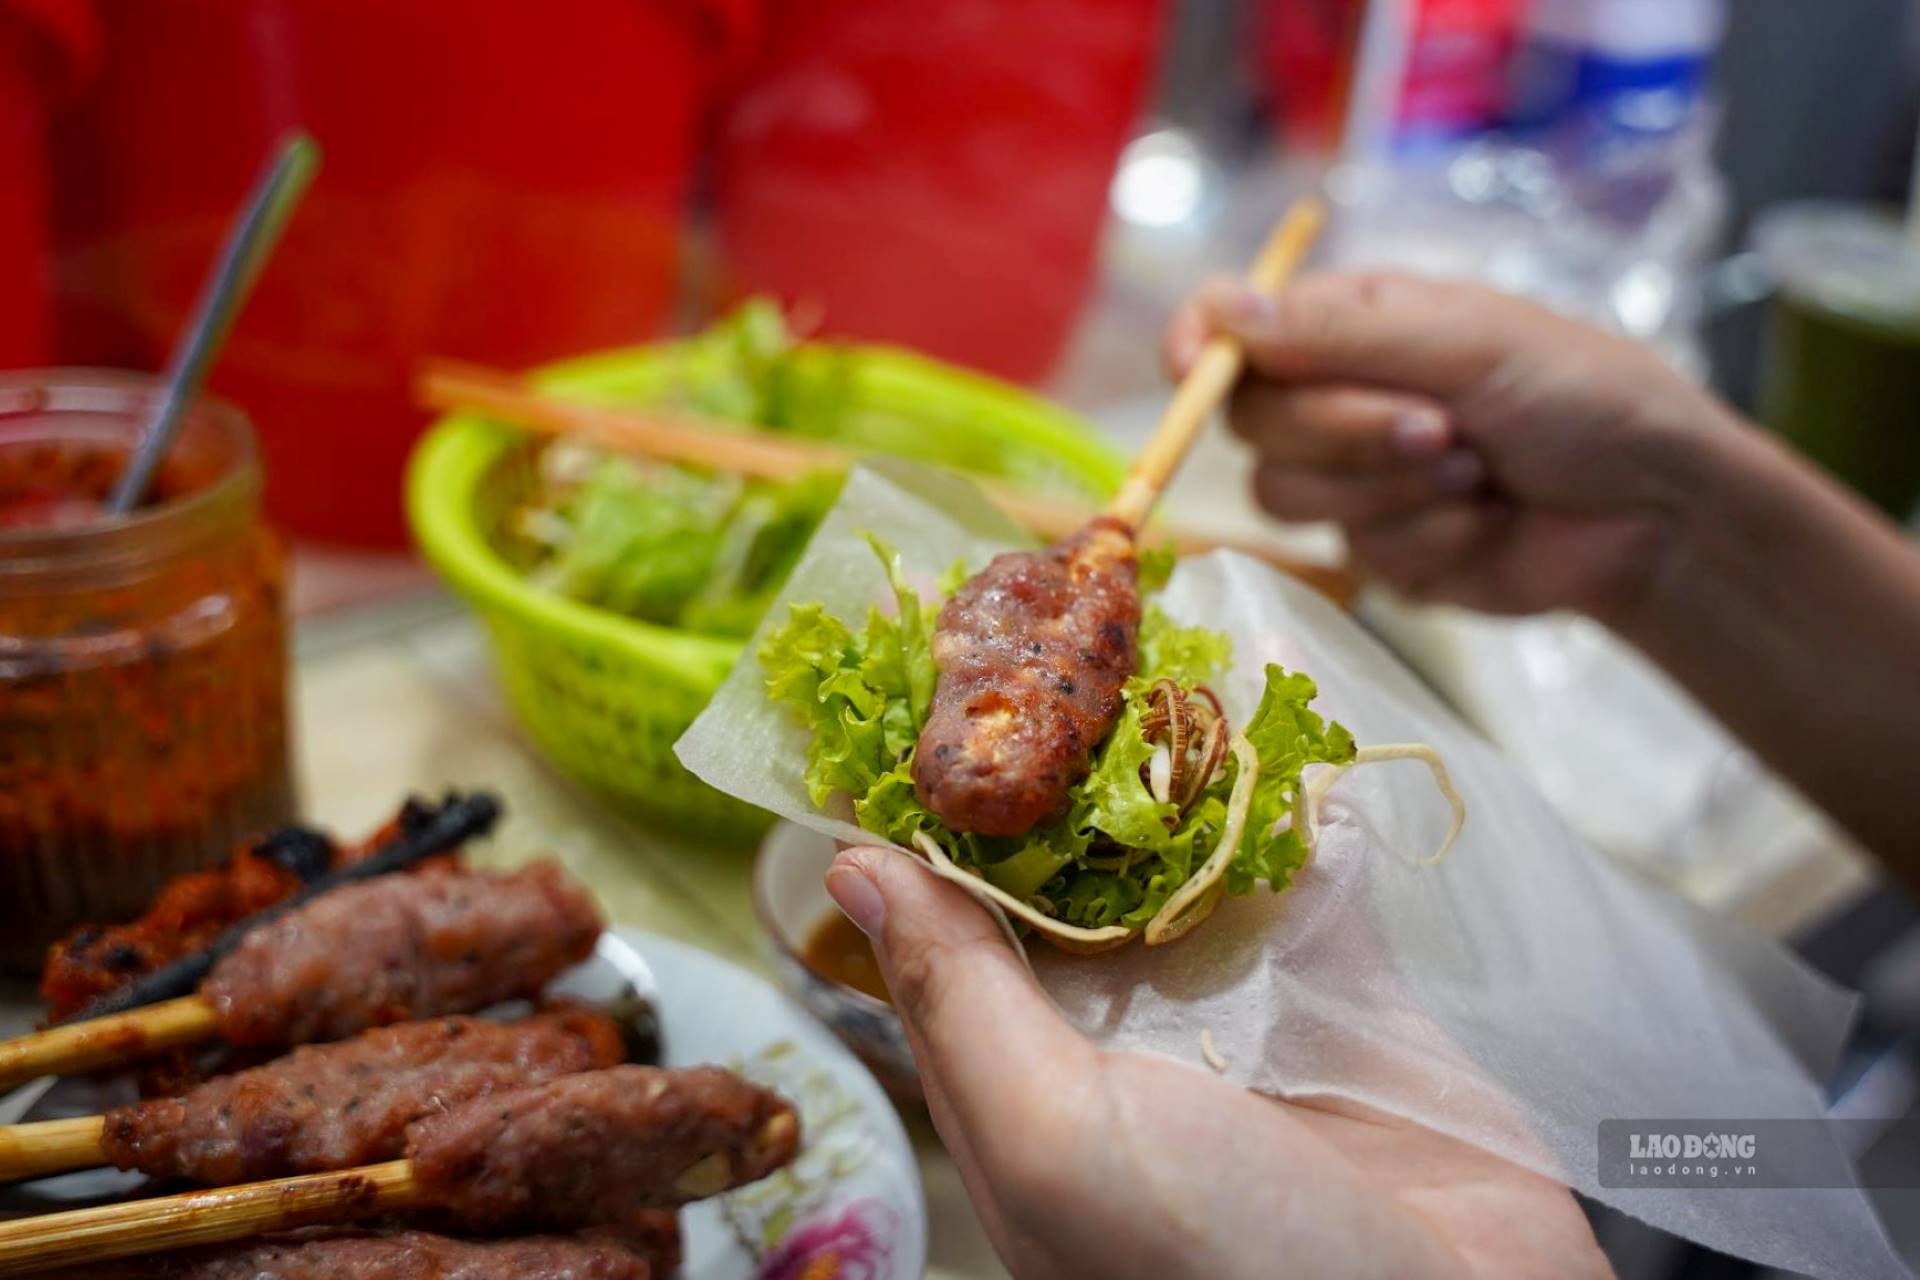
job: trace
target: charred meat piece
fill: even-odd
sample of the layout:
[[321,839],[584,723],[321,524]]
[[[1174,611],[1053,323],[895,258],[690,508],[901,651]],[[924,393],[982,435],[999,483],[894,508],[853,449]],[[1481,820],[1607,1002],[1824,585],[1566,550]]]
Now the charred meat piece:
[[292,896],[303,884],[336,867],[354,862],[381,845],[397,824],[391,824],[359,846],[335,846],[320,832],[298,827],[281,828],[212,869],[185,874],[164,886],[140,920],[121,925],[83,927],[50,949],[40,983],[50,1022],[62,1021],[89,1003],[174,960],[204,948],[233,923]]
[[939,675],[928,720],[919,738],[912,765],[918,797],[954,831],[1017,836],[1065,812],[1068,790],[1087,776],[1093,750],[1111,729],[1121,710],[1120,691],[1137,666],[1136,641],[1141,614],[1134,540],[1123,522],[1102,518],[1044,551],[1001,554],[957,591],[939,613],[931,648]]
[[669,1208],[761,1178],[792,1160],[798,1146],[798,1122],[791,1105],[775,1094],[716,1067],[670,1070],[629,1065],[561,1078],[547,1084],[474,1102],[414,1124],[407,1144],[413,1175],[427,1200],[470,1230],[565,1229],[627,1221],[636,1208]]
[[536,863],[514,873],[467,871],[445,866],[343,886],[254,931],[214,969],[201,991],[218,1015],[223,1037],[234,1044],[283,1046],[344,1038],[374,1026],[443,1014],[475,1011],[503,1000],[532,996],[553,977],[590,954],[603,925],[591,900],[552,863]]
[[401,1156],[408,1124],[465,1101],[583,1071],[607,1068],[623,1060],[622,1032],[614,1020],[586,1008],[565,1008],[511,1023],[492,1023],[468,1017],[448,1017],[381,1028],[335,1044],[306,1047],[264,1066],[207,1082],[181,1098],[149,1101],[108,1111],[101,1142],[110,1160],[119,1168],[219,1185],[349,1168]]
[[542,1236],[496,1241],[469,1241],[413,1230],[374,1233],[329,1231],[297,1233],[234,1245],[58,1273],[59,1280],[122,1280],[137,1276],[161,1280],[407,1280],[651,1280],[671,1274],[670,1267],[658,1267],[645,1246],[600,1231],[576,1237]]

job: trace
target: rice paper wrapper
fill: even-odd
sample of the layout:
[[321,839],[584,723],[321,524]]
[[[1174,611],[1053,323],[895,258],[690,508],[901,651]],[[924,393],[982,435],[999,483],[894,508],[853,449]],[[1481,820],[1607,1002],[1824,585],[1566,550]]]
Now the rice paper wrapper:
[[[1362,745],[1421,740],[1438,748],[1470,810],[1452,856],[1436,867],[1413,866],[1444,834],[1448,815],[1423,764],[1411,760],[1353,770],[1328,793],[1318,854],[1287,893],[1230,899],[1184,940],[1084,958],[1032,946],[1038,976],[1068,1018],[1100,1044],[1201,1063],[1200,1035],[1207,1030],[1231,1080],[1277,1096],[1346,1099],[1408,1118],[1534,1169],[1661,1228],[1730,1254],[1823,1277],[1905,1277],[1862,1193],[1854,1189],[1620,1189],[1599,1186],[1598,1131],[1601,1120],[1815,1118],[1825,1114],[1820,1086],[1850,1026],[1854,1000],[1766,938],[1643,883],[1578,842],[1528,782],[1348,616],[1310,589],[1245,556],[1218,552],[1182,563],[1159,602],[1175,620],[1226,631],[1234,643],[1234,671],[1215,686],[1236,724],[1256,706],[1265,662],[1308,673],[1319,685],[1318,711],[1346,725]],[[762,627],[786,618],[787,602],[819,602],[852,624],[890,596],[865,532],[887,538],[925,589],[959,558],[971,569],[1025,539],[964,480],[887,463],[856,470]],[[764,696],[756,638],[724,686],[676,748],[687,768],[718,789],[846,842],[876,843],[856,825],[815,811],[802,784],[806,734]]]

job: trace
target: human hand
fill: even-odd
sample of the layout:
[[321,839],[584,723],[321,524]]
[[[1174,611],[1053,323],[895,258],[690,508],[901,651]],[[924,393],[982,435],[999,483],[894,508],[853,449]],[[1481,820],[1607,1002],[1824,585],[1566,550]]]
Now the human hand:
[[1366,273],[1307,276],[1274,298],[1228,282],[1208,286],[1181,308],[1167,329],[1167,354],[1176,374],[1184,371],[1210,332],[1231,332],[1243,341],[1248,368],[1230,404],[1229,421],[1257,450],[1256,492],[1263,505],[1282,518],[1340,522],[1361,568],[1410,597],[1511,614],[1569,607],[1615,622],[1632,613],[1662,569],[1716,451],[1739,447],[1744,435],[1730,411],[1639,344],[1615,338],[1492,290],[1401,275]]
[[1393,1118],[1280,1103],[1168,1059],[1099,1050],[1065,1023],[979,904],[895,850],[855,849],[841,853],[827,879],[828,892],[870,937],[913,1048],[930,1110],[996,1248],[1016,1277],[1317,1277],[1323,1280],[1609,1276],[1611,1272],[1571,1194],[1557,1184],[1467,1145]]

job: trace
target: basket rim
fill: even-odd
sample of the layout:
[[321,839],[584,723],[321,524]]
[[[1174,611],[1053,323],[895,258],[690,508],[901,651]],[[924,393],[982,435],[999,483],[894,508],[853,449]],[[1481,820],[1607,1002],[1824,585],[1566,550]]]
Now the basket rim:
[[[697,632],[630,617],[542,590],[512,568],[491,545],[474,517],[474,493],[500,459],[526,439],[522,433],[474,414],[452,412],[432,421],[408,461],[405,489],[406,514],[422,554],[451,587],[481,614],[557,631],[577,642],[610,646],[626,658],[688,685],[707,688],[723,680],[746,646],[746,640]],[[877,344],[831,344],[899,376],[951,383],[955,390],[996,400],[1027,418],[1021,433],[1038,451],[1063,464],[1087,482],[1112,490],[1125,470],[1121,457],[1073,413],[1026,389],[904,349]],[[597,384],[617,382],[639,364],[669,357],[679,343],[663,343],[591,353],[541,367],[531,375],[550,387],[591,394]]]

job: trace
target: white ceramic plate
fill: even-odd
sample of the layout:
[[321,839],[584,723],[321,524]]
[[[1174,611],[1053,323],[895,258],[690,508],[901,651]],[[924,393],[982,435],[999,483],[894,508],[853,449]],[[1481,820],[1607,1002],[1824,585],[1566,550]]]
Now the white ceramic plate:
[[[684,1210],[685,1280],[796,1280],[811,1268],[849,1280],[918,1280],[926,1261],[926,1210],[913,1152],[898,1117],[874,1078],[824,1027],[765,981],[707,952],[634,929],[604,934],[594,958],[563,977],[555,990],[602,1002],[632,988],[653,1001],[660,1015],[664,1066],[718,1063],[780,1091],[800,1108],[803,1130],[802,1152],[794,1164],[765,1181]],[[0,1190],[0,1217],[55,1209],[124,1192],[139,1180],[97,1170]],[[110,1102],[84,1081],[57,1084],[19,1117],[30,1120],[89,1113]]]

